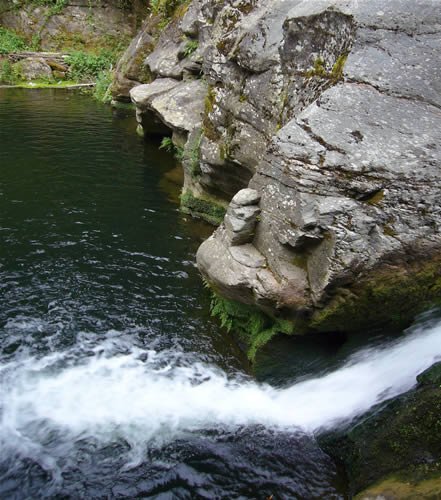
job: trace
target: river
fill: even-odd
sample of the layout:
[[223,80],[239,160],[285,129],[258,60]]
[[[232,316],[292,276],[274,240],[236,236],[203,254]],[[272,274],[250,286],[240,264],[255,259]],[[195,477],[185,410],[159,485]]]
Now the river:
[[330,342],[326,339],[278,340],[265,351],[254,374],[235,342],[209,316],[209,297],[195,269],[194,253],[201,240],[209,234],[207,227],[180,214],[176,200],[178,187],[164,181],[166,173],[174,170],[174,161],[155,144],[136,137],[133,117],[118,114],[78,92],[0,89],[0,498],[155,498],[162,499],[263,498],[286,499],[345,498],[345,480],[340,470],[316,443],[316,435],[367,411],[370,407],[412,387],[416,376],[441,355],[441,328],[437,315],[424,318],[403,337],[396,339],[373,334],[369,339]]

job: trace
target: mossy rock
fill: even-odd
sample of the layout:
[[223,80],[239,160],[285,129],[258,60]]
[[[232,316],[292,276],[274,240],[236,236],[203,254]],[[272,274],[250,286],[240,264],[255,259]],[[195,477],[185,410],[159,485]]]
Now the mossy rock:
[[383,480],[357,495],[354,500],[376,500],[380,499],[397,500],[432,500],[441,498],[441,477],[437,477],[417,482],[411,481],[407,479],[395,477],[391,477]]
[[[370,416],[345,433],[332,434],[321,439],[321,443],[325,450],[345,465],[352,494],[358,493],[371,485],[392,475],[399,480],[415,484],[441,475],[441,389],[438,384],[421,385],[417,388],[394,400],[381,410],[375,409]],[[439,365],[435,370],[439,376]]]
[[222,221],[226,212],[226,208],[215,201],[207,198],[197,197],[193,195],[190,191],[185,191],[181,196],[181,210],[185,213],[192,215],[193,217],[202,219],[217,227]]
[[407,327],[418,314],[436,305],[441,304],[441,258],[437,256],[429,260],[410,263],[374,270],[369,275],[351,286],[334,290],[332,299],[321,310],[317,310],[313,315],[310,324],[310,328],[319,332],[334,331],[343,331],[348,333],[382,328],[395,331],[399,331]]

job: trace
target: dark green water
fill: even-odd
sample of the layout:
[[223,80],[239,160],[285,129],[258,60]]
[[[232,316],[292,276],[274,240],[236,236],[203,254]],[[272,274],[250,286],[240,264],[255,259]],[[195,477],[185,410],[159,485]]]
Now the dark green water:
[[[81,94],[63,91],[32,91],[0,89],[0,351],[1,355],[0,498],[264,498],[306,498],[339,497],[335,466],[318,448],[314,440],[299,432],[278,431],[260,424],[260,406],[246,403],[247,393],[236,393],[241,381],[247,385],[249,367],[234,342],[208,318],[208,299],[194,264],[195,250],[208,229],[183,217],[164,188],[163,174],[174,167],[173,161],[153,143],[144,142],[134,134],[134,118],[114,115],[110,109]],[[251,384],[250,392],[260,390]],[[194,392],[206,386],[202,394]]]

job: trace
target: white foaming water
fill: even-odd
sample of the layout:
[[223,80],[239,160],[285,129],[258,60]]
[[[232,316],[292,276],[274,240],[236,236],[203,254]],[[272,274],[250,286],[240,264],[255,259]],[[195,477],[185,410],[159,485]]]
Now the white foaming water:
[[106,441],[121,437],[133,446],[154,441],[164,442],[176,438],[184,433],[231,426],[260,424],[285,430],[301,430],[311,432],[330,427],[361,414],[374,405],[409,389],[415,384],[416,376],[441,357],[441,322],[416,328],[410,335],[386,347],[365,350],[352,357],[344,366],[323,376],[278,389],[251,381],[229,379],[220,370],[198,363],[179,367],[170,355],[132,348],[129,354],[119,355],[109,354],[108,344],[102,344],[79,364],[69,351],[50,355],[43,358],[10,363],[1,368],[1,403],[0,440],[17,448],[17,441],[42,442],[46,440],[40,434],[54,429],[71,441],[90,436]]

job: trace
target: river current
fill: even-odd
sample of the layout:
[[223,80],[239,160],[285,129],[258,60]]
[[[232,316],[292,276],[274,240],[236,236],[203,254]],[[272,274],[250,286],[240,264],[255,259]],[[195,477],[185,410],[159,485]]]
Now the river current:
[[354,343],[280,339],[265,351],[254,375],[234,341],[209,318],[209,294],[203,287],[194,264],[195,250],[208,229],[180,214],[176,200],[177,187],[164,180],[175,172],[173,160],[153,143],[145,142],[135,135],[133,117],[119,115],[85,95],[75,92],[0,89],[0,498],[153,498],[164,499],[261,498],[286,499],[345,498],[345,480],[335,464],[317,445],[316,435],[360,415],[379,403],[414,386],[416,376],[441,356],[441,326],[437,314],[427,316],[397,340],[374,335],[362,349]]

